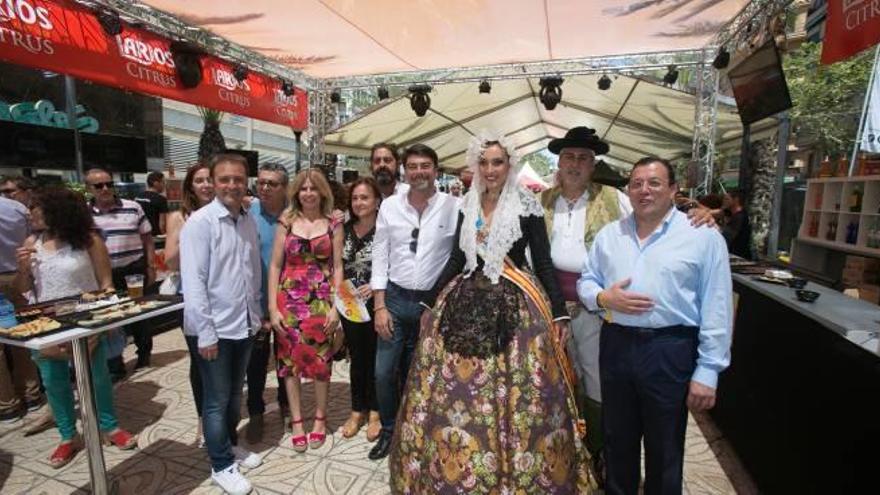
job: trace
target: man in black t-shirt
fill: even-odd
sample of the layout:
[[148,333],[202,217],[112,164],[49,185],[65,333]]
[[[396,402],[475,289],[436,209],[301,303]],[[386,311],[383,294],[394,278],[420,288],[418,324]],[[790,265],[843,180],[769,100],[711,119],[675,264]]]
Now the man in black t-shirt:
[[141,205],[147,218],[151,225],[154,235],[165,234],[165,226],[166,214],[169,212],[167,200],[163,194],[165,188],[163,172],[154,171],[147,175],[147,188],[143,195],[134,199]]

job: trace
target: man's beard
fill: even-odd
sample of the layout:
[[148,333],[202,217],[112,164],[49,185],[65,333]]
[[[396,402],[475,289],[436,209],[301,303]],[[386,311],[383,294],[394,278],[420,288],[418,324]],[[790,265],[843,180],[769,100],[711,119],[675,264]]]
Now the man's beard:
[[374,176],[379,186],[389,186],[393,184],[395,180],[395,176],[389,169],[382,167],[375,171]]

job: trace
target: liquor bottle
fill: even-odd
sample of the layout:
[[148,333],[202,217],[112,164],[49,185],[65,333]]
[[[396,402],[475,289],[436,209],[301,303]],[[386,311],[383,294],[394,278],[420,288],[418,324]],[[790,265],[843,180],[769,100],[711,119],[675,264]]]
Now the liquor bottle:
[[858,184],[853,187],[849,200],[849,208],[850,212],[860,212],[861,210],[863,194],[861,188]]
[[818,210],[822,209],[823,195],[823,193],[824,187],[820,186],[817,190],[815,196],[815,198],[814,209]]

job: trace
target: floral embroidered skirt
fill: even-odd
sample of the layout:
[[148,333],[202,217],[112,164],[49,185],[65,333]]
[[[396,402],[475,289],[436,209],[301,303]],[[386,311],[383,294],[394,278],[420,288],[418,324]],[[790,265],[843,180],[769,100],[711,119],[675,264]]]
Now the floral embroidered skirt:
[[[419,337],[396,424],[390,459],[392,493],[409,494],[576,494],[589,493],[588,454],[576,432],[577,413],[574,399],[550,339],[550,314],[546,296],[533,279],[518,272],[521,278],[517,284],[503,277],[497,285],[487,284],[477,276],[455,279],[442,293],[436,307],[441,314]],[[443,335],[442,314],[462,296],[472,301],[470,311],[491,313],[483,301],[497,301],[497,297],[479,297],[479,291],[502,291],[508,301],[512,287],[517,291],[516,317],[505,320],[518,322],[503,346],[499,351],[486,357],[466,356],[446,350],[446,341],[455,349],[457,340]],[[522,278],[532,285],[523,291]]]

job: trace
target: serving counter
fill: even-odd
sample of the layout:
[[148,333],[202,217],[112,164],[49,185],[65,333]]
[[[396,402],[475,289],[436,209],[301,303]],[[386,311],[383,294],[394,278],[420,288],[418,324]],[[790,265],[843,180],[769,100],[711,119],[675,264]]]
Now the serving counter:
[[860,493],[878,486],[873,470],[880,466],[880,354],[878,350],[880,327],[880,307],[810,282],[806,288],[821,293],[817,301],[808,303],[797,300],[794,289],[757,280],[745,275],[733,274],[733,283],[738,299],[734,328],[731,366],[720,375],[716,407],[710,413],[736,451],[763,493]]

